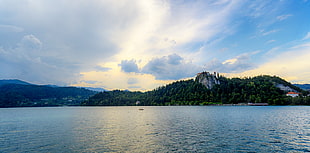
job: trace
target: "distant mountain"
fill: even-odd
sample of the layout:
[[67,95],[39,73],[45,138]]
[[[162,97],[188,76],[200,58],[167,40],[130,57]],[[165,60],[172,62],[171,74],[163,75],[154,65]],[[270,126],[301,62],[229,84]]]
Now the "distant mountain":
[[108,90],[101,88],[85,87],[80,87],[83,88],[93,91],[100,92],[108,91]]
[[33,85],[27,82],[15,79],[11,79],[13,80],[0,80],[0,86],[8,84],[12,84],[25,85]]
[[310,89],[310,84],[292,84],[302,89],[307,90],[309,91]]
[[97,93],[97,92],[82,88],[74,87],[60,87],[48,85],[36,85],[28,83],[23,81],[17,80],[0,80],[0,107],[18,107],[41,106],[52,106],[75,105],[80,105],[81,102],[86,100],[91,96]]
[[44,85],[44,86],[56,88],[58,87],[62,87],[61,86],[53,85],[47,84],[49,85]]

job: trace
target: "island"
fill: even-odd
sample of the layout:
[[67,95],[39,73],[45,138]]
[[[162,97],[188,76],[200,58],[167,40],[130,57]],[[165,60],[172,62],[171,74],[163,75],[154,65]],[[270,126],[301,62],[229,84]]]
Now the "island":
[[[216,72],[212,73],[208,72],[202,72],[197,74],[195,79],[181,80],[162,86],[150,91],[145,92],[133,91],[124,91],[120,90],[106,91],[98,93],[80,104],[84,106],[132,106],[136,105],[155,106],[187,105],[249,105],[253,106],[270,105],[310,105],[310,100],[309,91],[300,88],[288,82],[281,78],[276,76],[262,75],[253,77],[235,78],[228,78],[223,76]],[[286,95],[290,92],[295,92],[297,96]]]

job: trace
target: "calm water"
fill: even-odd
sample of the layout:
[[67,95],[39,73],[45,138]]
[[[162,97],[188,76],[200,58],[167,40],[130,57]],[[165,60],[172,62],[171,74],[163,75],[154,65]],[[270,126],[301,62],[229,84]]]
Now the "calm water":
[[265,107],[253,106],[196,106],[174,106],[172,107],[144,107],[143,111],[137,109],[141,107],[66,107],[44,108],[4,108],[0,109],[0,152],[310,152],[310,107],[302,106],[269,106]]

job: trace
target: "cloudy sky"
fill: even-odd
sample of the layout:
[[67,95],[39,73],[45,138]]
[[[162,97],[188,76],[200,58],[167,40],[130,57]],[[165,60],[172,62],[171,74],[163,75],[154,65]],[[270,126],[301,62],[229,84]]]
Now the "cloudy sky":
[[0,0],[0,79],[19,79],[33,83],[40,84],[70,85],[77,86],[99,87],[107,89],[149,90],[176,80],[194,77],[197,73],[203,71],[218,72],[228,77],[235,77],[252,76],[264,74],[279,76],[293,83],[310,83],[310,0],[190,0],[65,0]]

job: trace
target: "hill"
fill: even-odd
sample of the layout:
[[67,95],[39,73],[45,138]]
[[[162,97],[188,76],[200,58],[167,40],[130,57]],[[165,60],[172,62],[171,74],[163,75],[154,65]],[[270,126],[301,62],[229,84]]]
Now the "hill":
[[0,80],[0,86],[8,84],[12,84],[27,85],[32,85],[30,83],[23,81],[15,79],[11,79],[13,80]]
[[298,87],[304,90],[306,90],[310,91],[310,84],[293,84],[293,85]]
[[265,75],[245,78],[227,78],[216,73],[214,74],[203,72],[198,74],[196,78],[194,79],[178,81],[172,83],[147,92],[132,92],[116,90],[114,91],[108,91],[99,93],[91,97],[86,101],[81,104],[84,105],[116,106],[123,105],[198,105],[221,104],[255,103],[267,103],[270,105],[288,105],[292,104],[296,105],[303,104],[301,105],[310,104],[310,97],[305,98],[301,97],[294,98],[286,96],[287,91],[293,91],[302,93],[307,96],[308,92],[304,91],[281,78],[274,76]]
[[61,87],[45,85],[36,85],[28,83],[23,81],[17,80],[0,80],[0,107],[19,107],[42,106],[51,106],[74,105],[80,105],[80,103],[88,98],[93,95],[98,92],[91,91],[83,88],[69,87]]
[[99,92],[108,91],[108,90],[101,88],[85,87],[80,87],[83,88],[84,88],[88,90]]

